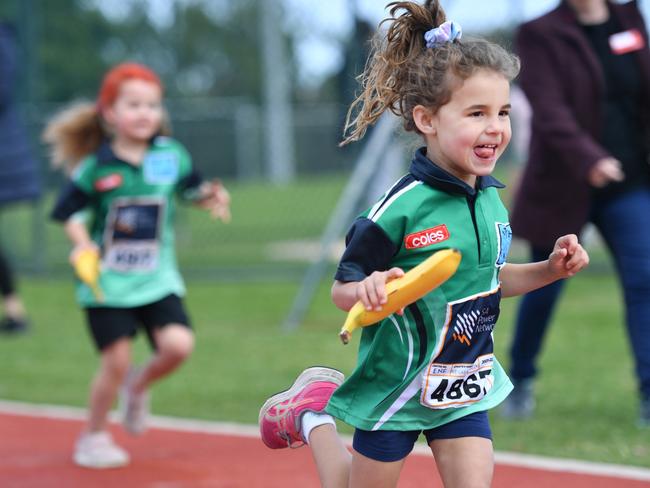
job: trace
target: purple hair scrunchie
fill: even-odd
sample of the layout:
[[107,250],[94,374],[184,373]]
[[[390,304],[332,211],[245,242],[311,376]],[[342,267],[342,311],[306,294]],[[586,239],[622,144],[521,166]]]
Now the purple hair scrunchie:
[[462,36],[462,30],[460,25],[452,21],[446,21],[439,26],[428,31],[424,35],[427,48],[433,48],[441,45],[445,43],[452,42],[456,39],[460,39]]

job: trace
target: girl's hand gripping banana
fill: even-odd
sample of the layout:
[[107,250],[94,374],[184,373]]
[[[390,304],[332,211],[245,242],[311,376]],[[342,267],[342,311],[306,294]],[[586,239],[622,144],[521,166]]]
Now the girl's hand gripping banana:
[[90,287],[95,297],[100,302],[104,301],[103,294],[98,284],[100,272],[100,257],[98,249],[88,247],[75,252],[72,258],[73,267],[79,279]]
[[349,310],[348,315],[339,335],[340,339],[344,344],[348,343],[352,332],[357,328],[373,324],[414,302],[442,284],[456,272],[461,260],[461,252],[455,249],[446,249],[437,252],[409,271],[403,276],[387,283],[386,288],[387,301],[383,306],[381,311],[367,311],[360,300]]

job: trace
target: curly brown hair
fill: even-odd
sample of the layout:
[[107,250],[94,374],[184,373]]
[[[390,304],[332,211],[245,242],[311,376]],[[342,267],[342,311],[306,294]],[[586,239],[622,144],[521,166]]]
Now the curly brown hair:
[[403,118],[404,130],[418,132],[412,114],[414,107],[421,105],[435,112],[449,101],[454,89],[481,68],[499,73],[510,81],[518,75],[520,64],[518,58],[497,44],[482,39],[456,40],[427,49],[424,36],[426,32],[446,21],[446,15],[438,0],[427,0],[423,5],[408,1],[398,1],[387,4],[390,16],[381,22],[380,26],[386,23],[390,24],[384,35],[380,29],[373,39],[371,54],[364,71],[359,78],[363,90],[350,106],[346,120],[342,145],[362,139],[368,128],[387,110]]

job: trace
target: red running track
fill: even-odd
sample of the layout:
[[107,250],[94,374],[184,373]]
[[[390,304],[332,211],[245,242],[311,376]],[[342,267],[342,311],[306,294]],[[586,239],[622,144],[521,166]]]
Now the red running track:
[[[47,418],[22,414],[0,413],[0,487],[5,488],[82,488],[90,487],[147,488],[256,488],[306,488],[319,486],[315,469],[308,449],[270,451],[255,437],[193,432],[163,428],[153,428],[140,438],[129,437],[117,425],[111,428],[116,440],[131,453],[132,461],[128,467],[108,470],[92,470],[76,467],[71,460],[71,448],[81,427],[81,420]],[[528,488],[649,488],[650,482],[608,475],[582,474],[497,464],[493,484],[495,488],[523,487]],[[431,456],[412,454],[407,460],[398,487],[405,488],[442,487]]]

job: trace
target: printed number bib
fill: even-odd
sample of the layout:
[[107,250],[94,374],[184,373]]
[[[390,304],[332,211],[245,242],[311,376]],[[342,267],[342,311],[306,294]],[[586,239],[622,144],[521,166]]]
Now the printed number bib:
[[434,409],[441,408],[460,407],[477,401],[484,397],[493,386],[492,367],[494,360],[494,355],[488,355],[477,359],[473,364],[451,364],[432,363],[425,378],[422,398],[422,402],[427,406]]
[[152,244],[146,244],[126,243],[122,244],[116,244],[106,251],[104,262],[105,267],[118,271],[152,271],[157,268],[159,260],[159,246]]
[[500,287],[487,292],[464,298],[448,304],[445,322],[433,359],[424,372],[420,402],[424,406],[435,409],[462,407],[480,400],[490,391],[494,382],[492,371],[494,362],[492,333],[499,314]]
[[164,200],[153,198],[126,198],[116,199],[108,215],[104,241],[105,250],[103,260],[103,267],[122,272],[149,272],[155,270],[159,264],[161,223],[164,213]]

